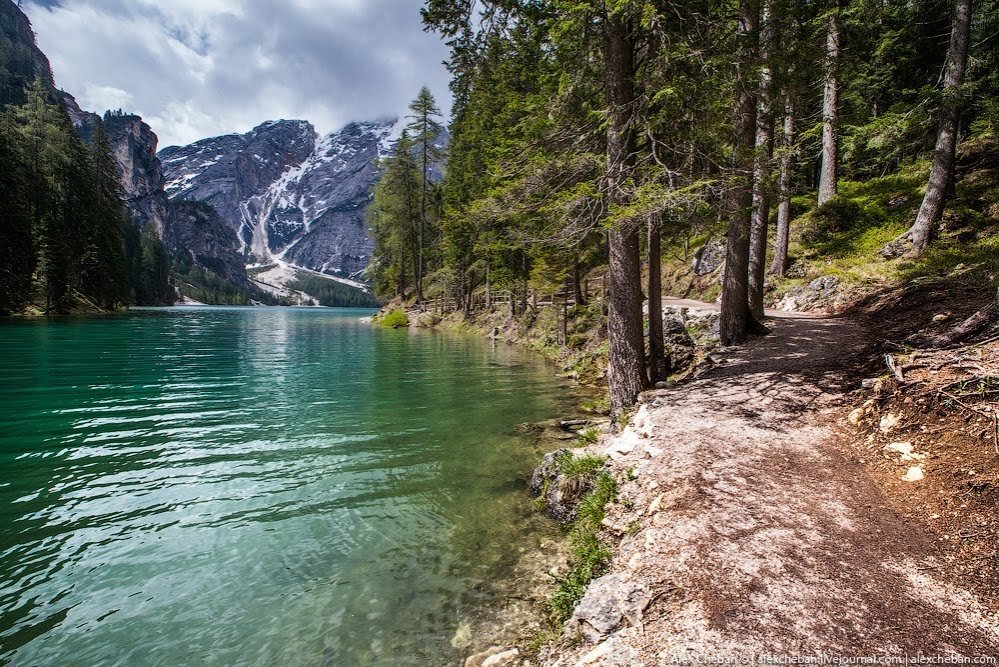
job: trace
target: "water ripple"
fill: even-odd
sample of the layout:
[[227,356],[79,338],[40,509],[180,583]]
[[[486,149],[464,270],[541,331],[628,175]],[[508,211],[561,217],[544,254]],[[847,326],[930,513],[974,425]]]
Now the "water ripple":
[[459,622],[490,601],[490,582],[509,564],[508,545],[525,539],[523,481],[537,455],[531,443],[512,436],[514,423],[555,416],[559,392],[546,369],[505,346],[429,333],[383,331],[358,322],[361,312],[314,309],[201,309],[142,310],[123,317],[0,324],[0,563],[0,663],[79,665],[427,664],[455,658],[449,640]]

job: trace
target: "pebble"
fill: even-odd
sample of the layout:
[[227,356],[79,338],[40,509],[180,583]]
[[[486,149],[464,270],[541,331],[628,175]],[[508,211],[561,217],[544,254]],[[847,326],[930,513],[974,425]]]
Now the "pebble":
[[498,653],[489,657],[482,662],[482,667],[506,667],[513,664],[519,656],[521,652],[516,648],[511,649]]
[[925,474],[921,467],[917,466],[913,466],[908,469],[906,474],[902,477],[902,481],[913,482],[921,481],[925,476]]

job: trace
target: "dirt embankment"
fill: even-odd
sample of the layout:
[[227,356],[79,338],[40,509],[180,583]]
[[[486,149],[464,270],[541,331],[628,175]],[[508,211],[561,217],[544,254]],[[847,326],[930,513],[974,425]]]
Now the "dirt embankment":
[[[605,522],[607,537],[617,543],[609,574],[593,583],[569,623],[563,641],[542,652],[541,661],[549,665],[659,665],[696,657],[767,655],[937,655],[994,656],[999,654],[999,619],[987,605],[990,599],[962,573],[921,512],[943,513],[910,506],[911,496],[897,490],[931,484],[893,480],[907,470],[889,470],[890,485],[868,452],[855,449],[865,433],[847,419],[861,395],[854,393],[870,366],[872,333],[858,323],[818,317],[791,317],[774,320],[774,334],[713,356],[722,362],[695,378],[667,390],[650,392],[632,425],[622,434],[593,447],[607,455],[622,486]],[[988,474],[996,478],[995,460]]]

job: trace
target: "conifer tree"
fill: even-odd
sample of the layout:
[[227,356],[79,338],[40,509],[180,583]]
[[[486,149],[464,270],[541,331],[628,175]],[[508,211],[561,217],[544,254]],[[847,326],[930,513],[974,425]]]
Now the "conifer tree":
[[408,131],[404,130],[390,157],[384,161],[382,175],[375,188],[373,200],[368,209],[368,221],[375,243],[374,256],[368,271],[378,295],[405,296],[409,285],[408,276],[413,275],[413,289],[418,290],[418,276],[420,271],[422,210],[423,196],[421,173],[414,151],[414,142]]
[[417,266],[415,274],[415,289],[417,303],[423,299],[423,280],[425,273],[425,258],[428,242],[429,215],[431,208],[433,183],[431,177],[431,168],[441,160],[441,150],[436,144],[443,128],[439,121],[440,111],[432,94],[428,87],[423,86],[410,106],[411,113],[407,127],[412,136],[412,147],[420,167],[421,183],[419,204],[420,210],[417,239]]
[[29,203],[31,185],[28,179],[29,169],[21,136],[14,127],[15,120],[10,112],[4,111],[0,115],[0,206],[5,221],[0,226],[0,314],[16,313],[23,309],[30,299],[31,284],[36,260],[32,235],[32,221]]

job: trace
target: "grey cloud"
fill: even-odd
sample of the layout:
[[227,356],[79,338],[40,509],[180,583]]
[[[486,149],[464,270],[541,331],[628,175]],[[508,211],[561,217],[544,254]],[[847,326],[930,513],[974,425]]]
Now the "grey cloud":
[[184,143],[215,134],[245,130],[267,119],[302,118],[312,121],[322,132],[335,129],[349,121],[401,115],[422,84],[429,85],[445,111],[449,106],[448,75],[441,63],[448,53],[437,37],[423,32],[419,16],[420,0],[173,0],[165,4],[154,0],[32,0],[24,5],[35,27],[41,48],[51,57],[57,84],[91,105],[120,100],[124,90],[133,110],[148,118],[164,144]]

